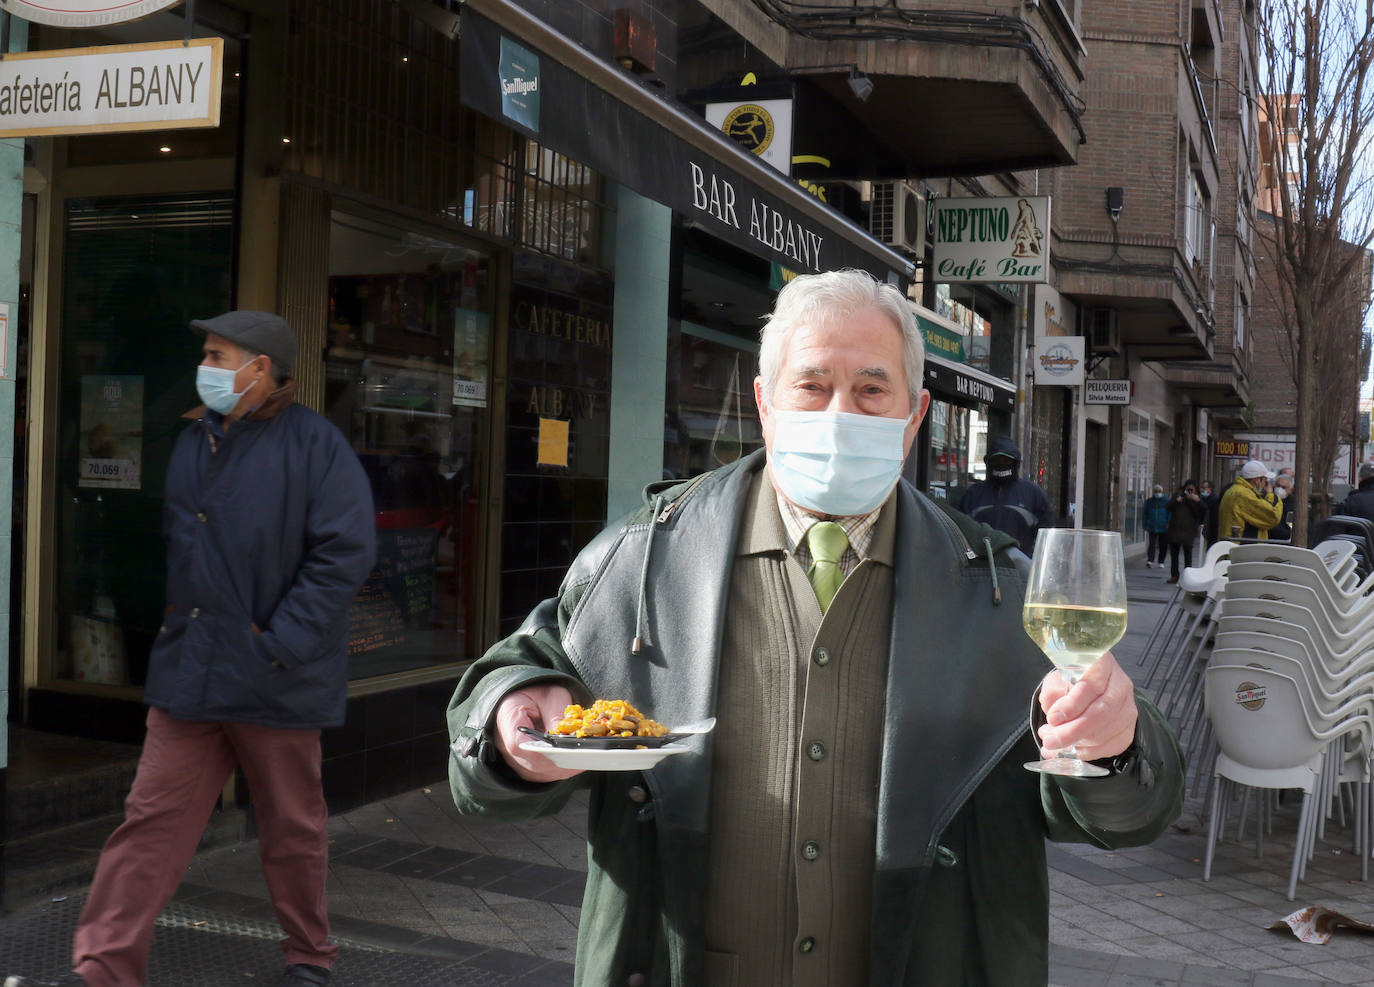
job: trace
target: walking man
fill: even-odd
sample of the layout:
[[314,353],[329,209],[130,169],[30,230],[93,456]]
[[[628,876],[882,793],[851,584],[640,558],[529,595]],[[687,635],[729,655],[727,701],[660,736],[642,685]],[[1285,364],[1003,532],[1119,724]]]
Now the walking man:
[[1163,486],[1155,483],[1151,497],[1146,499],[1142,507],[1142,523],[1147,534],[1146,567],[1151,568],[1157,564],[1162,567],[1166,555],[1167,545],[1165,534],[1169,520],[1169,499],[1165,497]]
[[[145,981],[155,920],[172,897],[194,853],[210,813],[236,764],[244,769],[252,797],[264,875],[284,937],[283,987],[326,984],[338,950],[326,937],[327,814],[321,783],[320,728],[343,723],[346,699],[348,610],[374,561],[374,520],[369,482],[345,437],[325,418],[294,402],[295,333],[281,317],[263,312],[235,311],[190,324],[205,341],[196,386],[205,406],[177,440],[167,471],[164,524],[168,567],[166,616],[151,653],[144,699],[148,706],[146,739],[122,824],[107,841],[74,938],[72,974],[61,984],[90,987],[137,987]],[[25,987],[39,982],[12,975],[5,987]]]

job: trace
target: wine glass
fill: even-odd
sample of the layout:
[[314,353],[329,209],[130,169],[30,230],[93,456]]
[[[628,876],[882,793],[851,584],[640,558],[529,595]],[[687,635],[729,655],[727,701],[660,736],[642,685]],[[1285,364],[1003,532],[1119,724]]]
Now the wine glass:
[[[1121,539],[1117,532],[1061,528],[1041,529],[1037,536],[1023,610],[1023,627],[1071,685],[1124,635],[1127,624],[1127,598]],[[1080,760],[1072,745],[1048,759],[1026,763],[1027,770],[1078,777],[1096,777],[1110,774],[1106,769]]]

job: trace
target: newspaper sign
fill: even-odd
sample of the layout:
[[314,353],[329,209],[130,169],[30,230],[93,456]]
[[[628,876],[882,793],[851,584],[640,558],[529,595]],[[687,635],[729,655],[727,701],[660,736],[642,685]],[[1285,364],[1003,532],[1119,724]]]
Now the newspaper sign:
[[0,67],[0,138],[52,136],[108,132],[218,127],[219,123],[223,61],[223,38],[198,38],[185,45],[179,41],[26,52],[7,55]]

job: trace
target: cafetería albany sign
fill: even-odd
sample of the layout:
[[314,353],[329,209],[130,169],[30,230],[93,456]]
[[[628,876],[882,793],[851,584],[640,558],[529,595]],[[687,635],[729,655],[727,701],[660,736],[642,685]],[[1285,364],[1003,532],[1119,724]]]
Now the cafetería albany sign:
[[938,199],[933,204],[935,215],[934,271],[936,282],[1048,283],[1048,262],[1050,219],[1050,196],[1028,196],[1024,197],[977,197]]
[[139,19],[175,5],[181,0],[0,0],[0,10],[32,22],[62,27],[97,27]]
[[175,41],[8,54],[0,63],[0,137],[28,137],[128,131],[214,127],[219,125],[223,58],[222,38],[199,38],[186,43]]

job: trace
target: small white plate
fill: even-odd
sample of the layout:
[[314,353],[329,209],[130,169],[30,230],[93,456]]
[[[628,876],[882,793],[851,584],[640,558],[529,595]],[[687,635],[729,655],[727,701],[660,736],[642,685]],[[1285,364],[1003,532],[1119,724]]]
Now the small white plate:
[[691,748],[678,744],[668,744],[658,748],[614,749],[571,748],[555,747],[544,741],[527,741],[520,744],[521,749],[539,753],[547,757],[558,767],[573,770],[619,771],[644,770],[652,767],[667,757],[690,752]]

